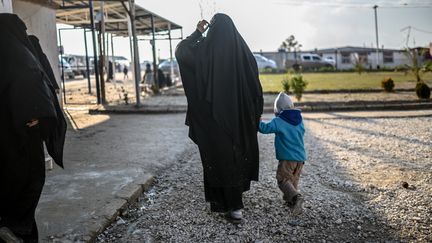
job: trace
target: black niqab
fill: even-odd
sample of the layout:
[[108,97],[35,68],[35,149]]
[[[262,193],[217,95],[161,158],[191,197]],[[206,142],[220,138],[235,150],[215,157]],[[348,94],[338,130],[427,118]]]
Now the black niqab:
[[[43,145],[43,141],[53,141],[56,147],[58,143],[51,140],[52,131],[57,131],[61,122],[60,116],[61,112],[51,84],[46,72],[39,61],[36,52],[27,35],[25,25],[15,14],[0,14],[0,102],[2,106],[0,112],[0,227],[6,226],[26,241],[38,240],[36,223],[34,217],[35,212],[45,179],[45,161]],[[39,119],[39,124],[32,127],[25,125],[32,119]],[[61,159],[52,157],[61,165]]]
[[203,81],[197,83],[202,85],[199,89],[201,96],[211,104],[213,117],[217,122],[233,139],[236,145],[240,146],[242,150],[248,150],[250,139],[247,135],[255,126],[255,131],[257,130],[259,119],[262,113],[262,107],[263,103],[262,90],[258,75],[259,75],[255,58],[244,40],[236,28],[230,17],[224,14],[217,14],[212,18],[210,27],[206,37],[202,42],[199,49],[197,67],[198,80]]
[[[47,57],[43,51],[40,45],[39,40],[36,36],[30,34],[29,39],[35,51],[34,55],[37,57],[44,71],[45,75],[44,80],[48,86],[52,95],[56,111],[57,118],[55,127],[47,128],[48,135],[45,139],[45,143],[49,154],[59,166],[63,167],[63,151],[64,145],[67,126],[66,120],[63,113],[62,109],[57,98],[56,92],[59,88],[55,78],[54,73],[49,62]],[[48,82],[46,82],[48,78]]]
[[242,188],[241,190],[247,190],[251,180],[258,180],[258,166],[259,158],[257,136],[258,123],[262,112],[263,100],[256,62],[246,43],[238,32],[230,18],[224,14],[215,14],[206,37],[202,37],[201,32],[197,31],[177,45],[176,57],[179,64],[183,84],[188,103],[186,123],[189,127],[189,136],[199,147],[204,170],[204,182],[206,187]]
[[49,79],[50,83],[49,84],[55,89],[53,90],[58,90],[59,88],[58,84],[56,80],[55,76],[48,59],[44,52],[43,51],[38,38],[37,37],[33,35],[29,35],[29,39],[35,51],[35,54],[40,62],[45,72]]

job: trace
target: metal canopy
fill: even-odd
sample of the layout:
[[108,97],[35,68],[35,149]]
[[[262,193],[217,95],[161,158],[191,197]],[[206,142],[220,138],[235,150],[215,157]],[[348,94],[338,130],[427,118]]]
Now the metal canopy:
[[[88,1],[66,0],[53,0],[57,6],[57,12],[56,14],[57,22],[78,27],[91,28]],[[105,31],[118,36],[128,36],[128,16],[127,1],[117,0],[105,1],[104,1],[104,12]],[[135,4],[135,18],[136,32],[137,36],[152,35],[152,29],[151,18],[153,17],[155,32],[160,32],[179,29],[183,29],[181,26]],[[100,6],[102,1],[94,1],[93,7],[96,13],[95,17],[99,16]]]

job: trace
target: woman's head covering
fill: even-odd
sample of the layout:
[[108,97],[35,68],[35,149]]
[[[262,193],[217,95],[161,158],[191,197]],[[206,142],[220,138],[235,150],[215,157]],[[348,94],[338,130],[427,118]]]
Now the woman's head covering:
[[43,51],[38,38],[33,35],[28,36],[28,37],[33,47],[34,47],[35,53],[34,53],[38,59],[48,77],[50,82],[49,84],[56,90],[60,88],[57,83],[55,78],[54,73],[47,57]]
[[212,18],[207,35],[198,47],[196,67],[198,95],[203,99],[211,104],[212,114],[217,123],[232,137],[235,144],[240,146],[243,151],[247,149],[250,138],[247,137],[256,130],[262,110],[262,90],[258,75],[258,70],[255,58],[244,40],[236,28],[231,18],[225,14],[219,13]]
[[0,72],[2,76],[0,84],[0,94],[4,92],[8,94],[5,100],[8,111],[10,115],[10,121],[17,134],[24,136],[28,129],[25,124],[32,119],[39,119],[39,131],[47,146],[48,152],[54,159],[56,163],[62,166],[63,147],[66,129],[66,122],[56,96],[54,89],[51,89],[51,81],[39,59],[39,55],[26,33],[26,27],[24,23],[17,15],[11,14],[0,14],[0,51],[3,63],[0,66]]
[[[0,37],[5,39],[10,38],[14,38],[15,40],[20,42],[24,45],[31,51],[35,54],[35,50],[31,44],[26,31],[27,29],[26,25],[25,24],[16,14],[4,13],[0,15],[0,32],[2,37]],[[3,46],[6,47],[7,49],[7,46]]]

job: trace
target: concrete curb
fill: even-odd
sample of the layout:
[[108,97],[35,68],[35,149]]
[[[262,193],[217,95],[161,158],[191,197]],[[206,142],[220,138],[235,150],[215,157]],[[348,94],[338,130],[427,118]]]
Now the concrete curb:
[[[318,112],[341,111],[369,111],[392,110],[405,110],[428,109],[432,109],[432,101],[395,101],[379,102],[379,103],[371,101],[359,101],[357,102],[298,102],[297,105],[303,112]],[[107,106],[105,107],[101,107],[94,109],[89,109],[89,114],[161,114],[184,113],[188,110],[186,106],[143,106],[139,107],[131,106]],[[265,103],[264,112],[273,112],[273,106]]]
[[[330,94],[349,93],[353,94],[356,93],[385,93],[384,89],[380,88],[376,88],[374,89],[348,89],[328,90],[306,90],[302,93],[305,94]],[[394,89],[393,91],[394,93],[403,92],[415,92],[415,88],[407,88],[405,89]],[[184,92],[178,91],[177,92],[171,93],[164,93],[161,95],[172,96],[184,96]],[[266,91],[262,93],[265,95],[275,95],[279,94],[280,91]],[[292,95],[291,91],[289,95]]]
[[121,189],[114,195],[114,199],[104,206],[96,211],[91,217],[95,220],[88,229],[87,233],[83,235],[83,240],[86,242],[94,242],[99,234],[101,233],[116,220],[116,218],[120,215],[126,210],[127,206],[131,204],[136,201],[142,194],[144,192],[148,191],[150,187],[154,180],[154,176],[150,174],[145,174],[133,182],[128,184]]

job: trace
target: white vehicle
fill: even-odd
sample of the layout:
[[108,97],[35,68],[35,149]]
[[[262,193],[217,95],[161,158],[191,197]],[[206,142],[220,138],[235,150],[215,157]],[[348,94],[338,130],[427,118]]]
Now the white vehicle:
[[332,64],[329,63],[323,60],[322,59],[320,55],[309,53],[305,53],[307,54],[301,54],[300,66],[301,65],[304,71],[305,70],[316,70],[322,67],[332,67]]
[[326,56],[328,57],[324,57],[323,60],[328,63],[334,66],[335,66],[336,62],[332,56]]
[[158,66],[158,68],[162,70],[164,73],[166,75],[171,73],[171,64],[173,67],[173,72],[174,76],[180,76],[179,67],[179,66],[176,59],[171,60],[173,61],[167,60],[165,60],[161,62]]
[[277,66],[275,61],[267,58],[259,54],[254,54],[255,59],[257,63],[258,68],[259,70],[266,69],[277,69]]
[[[74,79],[75,77],[75,75],[69,63],[63,58],[63,59],[59,57],[59,63],[60,75],[63,75],[64,72],[65,77],[66,79],[66,77],[70,79]],[[62,70],[63,68],[63,72]]]

